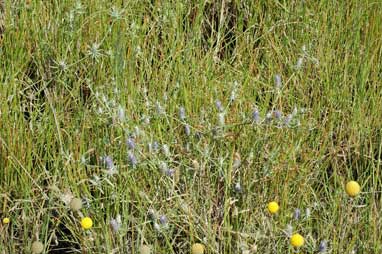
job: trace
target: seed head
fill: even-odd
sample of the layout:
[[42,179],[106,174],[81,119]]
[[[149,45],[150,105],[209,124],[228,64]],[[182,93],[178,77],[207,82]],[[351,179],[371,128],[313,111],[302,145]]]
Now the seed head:
[[82,209],[82,200],[78,198],[73,198],[70,203],[70,209],[73,211],[78,211]]
[[140,254],[150,254],[151,252],[151,247],[147,245],[145,245],[145,244],[141,246],[140,249]]
[[42,242],[38,241],[34,241],[32,244],[31,249],[33,254],[39,254],[43,252],[44,250],[44,246]]

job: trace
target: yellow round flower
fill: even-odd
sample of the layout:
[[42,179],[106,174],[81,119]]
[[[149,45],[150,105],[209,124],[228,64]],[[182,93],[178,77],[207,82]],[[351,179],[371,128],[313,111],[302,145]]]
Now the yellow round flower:
[[192,245],[192,254],[203,254],[204,252],[204,245],[199,243],[196,243]]
[[87,217],[84,217],[81,221],[81,225],[83,229],[89,229],[93,226],[93,222],[91,218]]
[[279,208],[279,206],[277,202],[273,201],[269,203],[268,204],[268,211],[272,214],[274,214],[278,212]]
[[353,197],[357,196],[360,192],[360,188],[361,189],[359,184],[355,181],[350,181],[346,184],[345,189],[346,193],[350,196]]
[[9,224],[10,223],[10,219],[8,217],[4,217],[6,218],[3,218],[2,222],[4,223],[2,224]]
[[290,242],[293,247],[299,247],[303,246],[304,242],[304,237],[297,233],[291,236]]

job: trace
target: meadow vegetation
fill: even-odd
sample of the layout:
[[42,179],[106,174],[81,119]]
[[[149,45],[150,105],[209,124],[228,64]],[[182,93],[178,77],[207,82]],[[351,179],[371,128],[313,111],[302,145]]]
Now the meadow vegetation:
[[222,0],[218,1],[98,0],[79,0],[16,1],[1,1],[0,79],[0,253],[192,253],[240,254],[263,253],[382,253],[382,171],[382,1],[364,0],[332,1],[328,0],[254,1]]

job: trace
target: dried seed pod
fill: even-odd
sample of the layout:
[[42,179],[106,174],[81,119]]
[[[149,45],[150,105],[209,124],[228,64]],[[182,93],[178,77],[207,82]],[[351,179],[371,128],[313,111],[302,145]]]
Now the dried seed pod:
[[32,245],[31,249],[33,254],[39,254],[43,252],[44,248],[44,246],[42,242],[38,241],[34,241],[32,244]]
[[70,209],[74,211],[78,211],[82,209],[82,200],[78,198],[73,198],[70,203]]

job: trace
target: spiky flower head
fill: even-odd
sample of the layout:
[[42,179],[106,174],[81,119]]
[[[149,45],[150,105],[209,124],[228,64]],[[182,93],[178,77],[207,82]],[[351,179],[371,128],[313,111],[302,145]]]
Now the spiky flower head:
[[327,250],[327,242],[326,240],[322,240],[319,245],[319,253],[325,253]]

